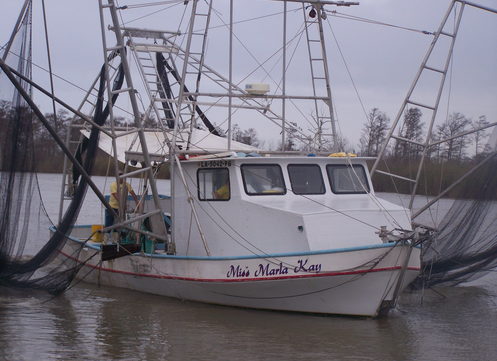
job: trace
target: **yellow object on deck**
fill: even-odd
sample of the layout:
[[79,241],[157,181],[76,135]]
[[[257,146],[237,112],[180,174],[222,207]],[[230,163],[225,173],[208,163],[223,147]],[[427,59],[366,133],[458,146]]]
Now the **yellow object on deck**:
[[103,229],[103,225],[92,225],[92,241],[95,242],[102,242],[102,233],[96,231]]
[[346,157],[348,156],[353,157],[357,157],[357,155],[351,153],[341,152],[337,152],[339,153],[334,153],[329,155],[328,157]]

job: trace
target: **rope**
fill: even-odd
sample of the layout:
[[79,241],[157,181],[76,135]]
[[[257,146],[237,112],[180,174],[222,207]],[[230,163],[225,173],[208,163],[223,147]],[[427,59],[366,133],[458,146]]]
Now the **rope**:
[[[332,27],[331,26],[330,20],[331,19],[327,18],[327,23],[330,29],[332,35],[335,41],[335,43],[342,59],[343,63],[345,67],[350,80],[352,84],[359,101],[362,109],[367,120],[368,117],[367,112],[364,105],[361,97],[357,88],[354,80],[351,73],[346,61],[344,55],[336,37]],[[338,119],[337,122],[338,124]]]
[[340,13],[336,11],[331,11],[323,9],[330,15],[334,17],[349,20],[367,23],[375,25],[380,25],[404,30],[411,31],[427,35],[433,35],[434,33],[429,31],[410,28],[391,24],[369,19],[359,17],[346,14]]

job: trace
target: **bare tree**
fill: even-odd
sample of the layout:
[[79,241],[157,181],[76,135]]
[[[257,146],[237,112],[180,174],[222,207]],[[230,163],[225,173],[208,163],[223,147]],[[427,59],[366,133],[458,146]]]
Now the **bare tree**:
[[231,129],[231,137],[233,141],[242,142],[242,132],[240,127],[238,124],[234,124]]
[[260,140],[259,140],[257,131],[253,128],[248,128],[247,130],[243,131],[242,136],[242,143],[256,147],[259,147],[260,143]]
[[240,142],[251,146],[258,147],[262,145],[257,132],[254,128],[250,128],[242,131],[238,124],[233,124],[232,129],[231,136],[233,141]]
[[390,120],[388,116],[377,108],[373,108],[368,115],[368,120],[364,124],[360,140],[360,150],[362,156],[377,156],[381,146],[385,140]]
[[[341,135],[337,135],[337,145],[336,149],[337,149],[342,152],[351,153],[356,153],[355,150],[350,143],[350,141],[344,136],[340,134]],[[334,148],[329,148],[332,149]]]
[[471,126],[472,126],[472,129],[477,130],[472,135],[472,140],[475,146],[475,155],[478,155],[480,150],[483,150],[484,146],[484,144],[482,144],[485,139],[489,137],[485,129],[479,129],[490,124],[486,119],[486,115],[481,115],[478,120],[473,122]]
[[472,123],[471,119],[467,118],[462,113],[455,112],[447,118],[445,122],[437,127],[437,130],[442,140],[447,139],[445,143],[445,148],[442,152],[442,158],[448,161],[454,160],[461,161],[465,155],[467,146],[471,143],[471,139],[468,135],[459,137],[454,137],[459,134],[465,132],[467,127],[471,125]]
[[[37,150],[38,155],[41,155],[53,159],[54,159],[63,155],[59,147],[47,129],[43,126],[39,126],[34,139],[36,140],[38,149]],[[70,122],[70,115],[68,111],[64,109],[58,109],[56,116],[52,113],[46,113],[44,116],[54,130],[61,139],[65,139],[66,134],[69,122]]]
[[298,150],[297,140],[298,141],[303,139],[299,139],[299,132],[301,132],[301,128],[299,128],[295,122],[289,122],[290,127],[289,125],[286,129],[286,134],[285,143],[283,147],[280,140],[279,142],[278,149],[278,150],[283,151],[289,151]]
[[420,158],[422,147],[410,142],[416,142],[420,143],[423,141],[424,127],[424,123],[421,123],[422,112],[418,107],[414,107],[404,111],[404,121],[402,126],[399,130],[398,137],[404,139],[397,139],[394,148],[394,156],[397,158]]
[[[441,143],[437,143],[437,144],[433,146],[428,149],[428,158],[434,159],[434,160],[438,162],[442,161],[442,156],[443,144]],[[431,136],[431,141],[433,142],[437,142],[441,140],[442,138],[442,132],[438,129],[436,128],[432,131]]]

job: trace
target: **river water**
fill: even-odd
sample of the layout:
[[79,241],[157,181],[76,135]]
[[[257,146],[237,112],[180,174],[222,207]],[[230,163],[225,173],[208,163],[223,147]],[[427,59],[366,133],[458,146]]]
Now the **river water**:
[[[497,360],[497,275],[491,274],[469,285],[432,290],[404,292],[396,309],[385,319],[367,319],[310,315],[231,308],[172,299],[115,288],[78,283],[61,296],[51,299],[46,294],[34,292],[20,293],[0,288],[0,359],[15,360],[268,360],[276,359],[291,360]],[[39,182],[48,212],[53,219],[57,218],[60,177],[52,175],[40,175]],[[83,209],[82,223],[99,223],[101,215],[98,199],[89,193]],[[97,176],[94,181],[103,189],[110,184]],[[158,185],[160,192],[168,193],[168,183],[164,181]],[[39,234],[48,236],[48,231],[41,229]]]

